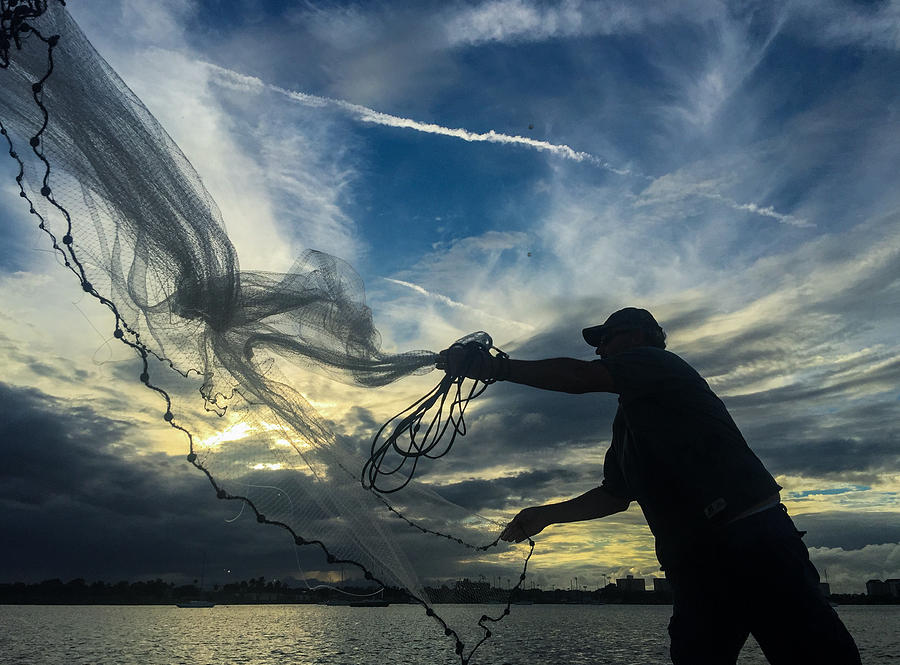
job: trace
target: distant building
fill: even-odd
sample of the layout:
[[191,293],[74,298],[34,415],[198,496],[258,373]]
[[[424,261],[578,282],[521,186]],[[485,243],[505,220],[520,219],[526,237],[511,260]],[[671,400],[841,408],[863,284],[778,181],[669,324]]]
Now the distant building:
[[456,581],[455,588],[457,592],[473,595],[487,595],[490,590],[490,584],[487,582],[475,582],[465,578],[466,579]]
[[624,579],[616,579],[616,585],[619,590],[625,592],[645,592],[645,580],[642,578],[635,579],[632,575],[628,574]]
[[651,578],[653,581],[653,585],[654,591],[659,592],[671,592],[671,585],[669,581],[665,578]]
[[876,597],[891,596],[891,591],[890,587],[886,582],[879,580],[873,579],[866,582],[866,592],[867,596]]
[[891,578],[884,581],[884,583],[888,586],[890,595],[893,597],[900,597],[900,578]]

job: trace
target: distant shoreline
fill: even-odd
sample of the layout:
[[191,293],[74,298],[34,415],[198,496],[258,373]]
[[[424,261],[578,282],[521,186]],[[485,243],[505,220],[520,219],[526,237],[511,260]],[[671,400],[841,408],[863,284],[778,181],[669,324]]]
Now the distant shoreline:
[[[64,606],[77,607],[81,606],[112,607],[134,606],[161,607],[174,607],[177,603],[164,601],[152,602],[133,602],[129,601],[115,602],[75,602],[71,601],[59,602],[12,602],[0,601],[0,606]],[[314,601],[240,601],[216,602],[216,606],[259,606],[276,605],[280,606],[291,605],[327,605],[327,603]],[[527,605],[551,605],[566,606],[583,605],[587,606],[608,605],[638,605],[643,606],[664,605],[666,603],[631,601],[626,603],[608,602],[604,603],[590,602],[534,602]],[[834,600],[834,604],[838,606],[885,606],[900,605],[898,600],[854,600],[848,601]],[[416,605],[407,601],[390,602],[391,605]],[[466,603],[442,603],[438,602],[433,605],[453,604],[457,605]]]
[[[99,601],[95,600],[63,599],[21,599],[13,600],[0,598],[0,606],[173,606],[182,600],[152,600],[128,599]],[[591,601],[537,600],[526,603],[518,603],[513,600],[513,605],[640,605],[665,605],[672,604],[653,599],[630,598],[624,601]],[[246,600],[238,599],[218,600],[215,594],[205,596],[219,606],[278,605],[328,605],[327,601],[310,599],[304,600],[283,598],[275,600]],[[829,597],[833,604],[839,606],[881,606],[900,605],[900,600],[893,598],[870,598],[862,594],[837,594]],[[490,604],[505,605],[505,603],[483,602],[464,603],[451,601],[439,602],[430,603],[435,605],[450,604]],[[405,599],[390,600],[391,605],[417,604]]]
[[[178,586],[160,579],[138,582],[123,581],[112,584],[100,581],[89,583],[80,578],[65,583],[58,579],[48,580],[37,583],[0,583],[0,605],[120,606],[129,605],[168,606],[195,600],[210,601],[218,605],[304,605],[323,604],[351,596],[370,597],[377,593],[378,599],[393,604],[416,603],[402,589],[345,585],[340,588],[320,588],[291,587],[279,582],[256,579],[205,588],[192,584]],[[602,604],[651,605],[672,605],[671,593],[666,591],[624,591],[612,585],[596,590],[532,589],[512,591],[491,586],[485,583],[474,585],[465,581],[454,586],[431,587],[424,589],[431,604],[485,604],[596,605]],[[834,605],[900,605],[900,598],[889,596],[872,596],[861,594],[830,594],[829,599]]]

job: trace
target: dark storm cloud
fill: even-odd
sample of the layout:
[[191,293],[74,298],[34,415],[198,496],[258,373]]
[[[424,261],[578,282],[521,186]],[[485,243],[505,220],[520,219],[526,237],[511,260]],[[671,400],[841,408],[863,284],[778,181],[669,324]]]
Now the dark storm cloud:
[[586,479],[577,471],[570,469],[548,469],[521,473],[488,480],[476,479],[438,486],[433,486],[443,497],[473,512],[488,510],[517,510],[522,507],[523,497],[527,497],[528,504],[544,502],[560,494],[560,490],[576,483],[584,483]]
[[[797,351],[791,345],[779,339],[784,330],[784,323],[760,322],[752,327],[730,336],[726,339],[719,336],[699,340],[691,345],[689,351],[692,364],[707,378],[726,376],[733,371],[735,367],[763,362],[773,367],[773,374],[778,372],[777,363]],[[705,323],[705,319],[699,319],[694,322],[695,327]],[[692,326],[684,320],[684,330],[689,331]]]
[[162,454],[141,454],[128,443],[132,424],[101,415],[86,407],[73,407],[40,391],[0,384],[0,524],[5,543],[0,554],[0,576],[4,581],[40,579],[46,577],[113,579],[150,576],[197,577],[202,553],[207,552],[209,578],[228,567],[235,575],[256,576],[262,571],[295,569],[291,541],[278,529],[261,527],[249,518],[228,524],[224,520],[237,514],[238,506],[217,501],[208,481],[182,460]]
[[792,517],[798,529],[807,531],[804,541],[810,547],[842,548],[846,550],[859,549],[871,544],[896,543],[900,542],[900,517],[897,513],[885,512],[855,512],[851,514],[836,511],[830,512],[804,514]]
[[[68,409],[63,402],[34,389],[21,389],[0,383],[0,442],[4,463],[1,473],[3,490],[6,496],[27,503],[39,503],[55,493],[66,493],[80,489],[83,475],[72,471],[87,469],[90,475],[107,461],[104,450],[126,435],[129,423],[99,416],[85,406]],[[33,484],[40,477],[44,483],[39,486]]]
[[616,405],[615,397],[600,394],[574,395],[536,390],[525,386],[503,385],[494,389],[484,404],[473,403],[471,418],[471,438],[478,440],[477,453],[488,457],[488,461],[497,462],[506,457],[529,455],[546,464],[566,447],[591,445],[609,438]]
[[770,390],[730,398],[730,402],[737,408],[774,404],[783,404],[787,402],[812,402],[825,398],[843,394],[851,394],[856,390],[864,388],[877,388],[881,386],[897,385],[900,381],[900,359],[878,368],[864,367],[862,371],[827,386],[820,386],[805,384],[796,384]]
[[827,477],[847,473],[855,474],[866,473],[875,478],[880,471],[900,468],[900,451],[895,440],[883,440],[877,441],[845,439],[830,440],[798,443],[794,445],[765,449],[764,455],[771,468],[777,469],[778,473],[802,475],[812,477]]
[[[538,390],[513,384],[496,384],[468,405],[465,415],[467,434],[457,438],[450,453],[441,459],[425,461],[423,469],[439,468],[442,473],[473,473],[490,466],[511,465],[530,458],[536,465],[553,468],[555,458],[580,448],[594,449],[609,438],[616,405],[615,397],[607,395],[571,395]],[[372,435],[384,424],[374,419],[370,410],[355,406],[343,421],[335,425],[335,429],[345,432],[344,441],[365,458],[369,455]]]
[[[207,480],[181,458],[157,453],[142,454],[128,441],[134,426],[32,389],[0,384],[0,529],[4,534],[4,547],[0,552],[0,581],[33,580],[55,577],[118,580],[161,576],[181,580],[198,577],[203,556],[207,559],[206,580],[211,583],[264,575],[301,578],[290,537],[281,529],[257,524],[252,512],[236,502],[218,502]],[[376,503],[371,517],[380,523],[379,530],[371,531],[369,522],[359,523],[360,515],[348,516],[359,532],[349,533],[343,520],[335,520],[333,501],[345,506],[346,481],[313,481],[303,474],[284,471],[247,473],[224,481],[230,491],[260,497],[280,486],[292,495],[291,519],[301,536],[322,540],[335,552],[359,552],[352,543],[355,537],[374,536],[376,558],[383,537],[406,552],[417,552],[413,567],[420,579],[453,577],[461,560],[472,560],[473,550],[440,536],[425,535]],[[462,537],[476,546],[494,540],[500,528],[487,522],[475,529],[460,526],[471,513],[423,492],[412,490],[402,496],[401,509],[417,522],[437,532]],[[296,550],[304,570],[329,570],[320,548],[307,545]],[[495,548],[479,558],[484,572],[517,573],[495,557]],[[553,474],[535,474],[535,485],[547,485]],[[522,479],[508,481],[513,491]]]
[[375,435],[384,423],[377,421],[371,410],[358,406],[352,406],[338,423],[330,423],[333,430],[337,433],[342,446],[358,459],[364,461],[371,455],[372,441]]

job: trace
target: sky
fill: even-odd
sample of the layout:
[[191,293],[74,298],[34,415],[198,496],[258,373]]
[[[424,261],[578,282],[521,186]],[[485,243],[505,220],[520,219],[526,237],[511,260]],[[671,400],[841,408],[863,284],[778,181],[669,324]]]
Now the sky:
[[[580,332],[623,306],[648,307],[667,331],[669,346],[707,378],[773,476],[821,574],[836,592],[864,593],[866,579],[900,577],[900,344],[900,191],[894,184],[900,161],[900,6],[895,2],[537,2],[506,0],[401,3],[75,0],[67,6],[85,34],[178,143],[216,201],[244,269],[283,272],[309,247],[341,257],[360,273],[385,350],[441,349],[471,331],[484,330],[513,358],[593,357]],[[159,402],[135,381],[140,364],[111,343],[112,320],[60,267],[16,194],[13,162],[0,166],[4,242],[0,247],[0,429],[1,580],[194,578],[203,551],[213,579],[326,577],[278,534],[217,501],[204,477],[184,461],[186,442],[159,419]],[[564,395],[499,383],[470,405],[467,437],[427,469],[426,482],[467,511],[510,518],[522,507],[573,497],[599,484],[616,404],[614,395]],[[588,524],[553,526],[538,537],[532,566],[540,583],[566,587],[574,576],[593,589],[621,575],[660,576],[650,532],[636,504],[624,513]],[[433,373],[369,391],[312,377],[301,391],[343,438],[366,443],[385,419],[437,381]]]

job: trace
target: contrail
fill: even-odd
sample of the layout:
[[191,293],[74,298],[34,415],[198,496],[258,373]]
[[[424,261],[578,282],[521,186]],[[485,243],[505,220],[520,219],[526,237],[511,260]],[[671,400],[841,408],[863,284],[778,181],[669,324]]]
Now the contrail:
[[595,155],[582,151],[577,151],[566,144],[557,144],[518,135],[508,135],[491,130],[483,133],[473,132],[463,128],[452,128],[432,123],[428,123],[389,114],[343,100],[318,96],[290,90],[266,83],[256,77],[244,75],[207,62],[207,67],[218,76],[219,82],[233,88],[248,90],[270,90],[309,107],[334,107],[345,111],[363,122],[451,137],[470,142],[486,142],[527,146],[540,151],[548,152],[575,162],[584,162],[622,176],[632,176],[645,177],[629,169],[617,168]]
[[501,318],[465,304],[455,301],[444,295],[437,293],[432,293],[421,286],[413,283],[391,278],[382,278],[387,281],[410,289],[421,295],[434,299],[448,306],[466,310],[477,313],[480,316],[490,318],[508,324],[512,324],[530,330],[535,330],[535,327],[526,323],[514,320]]
[[[318,108],[329,107],[341,109],[362,122],[451,137],[470,142],[484,142],[525,146],[573,161],[592,165],[621,176],[631,176],[652,182],[657,179],[631,169],[616,167],[597,156],[583,151],[578,151],[567,145],[548,142],[518,135],[508,135],[491,130],[483,133],[473,132],[463,128],[453,128],[389,114],[343,100],[313,95],[291,90],[267,83],[256,77],[246,75],[209,63],[204,63],[216,77],[219,83],[233,89],[255,92],[266,90],[277,93],[305,106]],[[749,212],[774,219],[781,223],[803,227],[816,225],[807,220],[775,211],[772,206],[761,206],[755,203],[741,203],[716,193],[702,195],[720,202],[736,211]]]
[[763,207],[753,203],[740,203],[734,200],[716,193],[710,193],[708,194],[701,194],[701,196],[722,202],[733,209],[739,211],[745,211],[774,219],[781,223],[803,228],[804,227],[815,227],[816,224],[806,219],[787,214],[777,212],[772,206],[767,206]]

